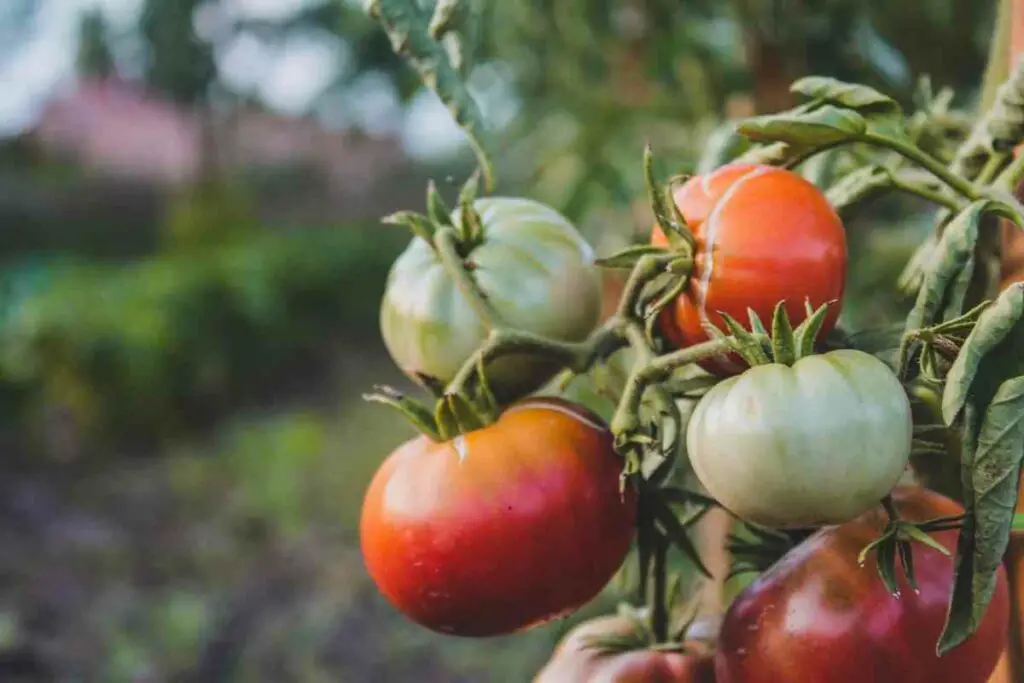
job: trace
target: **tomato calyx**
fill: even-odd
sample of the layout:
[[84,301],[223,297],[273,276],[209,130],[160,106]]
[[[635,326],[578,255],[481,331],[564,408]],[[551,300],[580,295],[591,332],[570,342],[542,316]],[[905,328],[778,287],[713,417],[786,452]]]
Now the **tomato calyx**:
[[[752,309],[748,309],[750,330],[745,329],[741,324],[726,312],[720,312],[729,333],[730,344],[735,352],[751,367],[773,363],[792,365],[797,361],[815,353],[815,345],[831,302],[826,303],[814,310],[809,299],[805,301],[806,319],[796,329],[792,326],[784,301],[779,301],[774,310],[771,333],[767,330],[757,314]],[[716,337],[726,338],[723,331],[713,328]]]
[[889,593],[898,599],[900,592],[896,571],[896,563],[898,558],[912,591],[918,590],[912,554],[911,543],[916,542],[938,551],[950,558],[953,553],[928,534],[940,531],[959,529],[964,519],[964,515],[940,517],[920,522],[911,522],[900,518],[890,494],[881,503],[890,519],[881,535],[862,549],[858,557],[858,564],[863,567],[869,554],[875,552],[879,575]]
[[767,570],[786,555],[791,550],[815,533],[821,527],[810,527],[775,529],[761,526],[745,520],[740,520],[745,536],[735,533],[728,535],[726,546],[732,559],[728,579],[752,573],[758,574]]
[[385,405],[397,411],[422,434],[434,442],[448,441],[459,435],[484,428],[496,421],[500,410],[496,400],[488,385],[482,367],[477,371],[477,380],[470,389],[460,392],[438,392],[439,387],[435,384],[427,384],[435,393],[436,399],[432,409],[422,402],[410,397],[391,387],[380,385],[374,387],[374,391],[363,396],[364,400]]
[[644,172],[650,204],[657,224],[667,239],[666,246],[648,244],[630,246],[606,258],[597,260],[597,264],[606,268],[633,268],[632,279],[641,286],[626,289],[632,294],[623,298],[620,307],[620,315],[630,316],[642,321],[648,339],[654,341],[656,323],[663,310],[680,296],[689,284],[694,267],[696,240],[679,207],[672,197],[675,188],[690,179],[684,175],[674,175],[663,185],[659,185],[653,171],[654,159],[650,143],[644,149]]
[[460,190],[458,198],[459,212],[457,219],[440,194],[434,181],[428,181],[426,201],[427,210],[426,214],[409,211],[400,211],[383,218],[382,223],[405,226],[411,230],[415,236],[423,239],[437,251],[436,240],[439,231],[447,229],[453,231],[456,237],[457,250],[461,258],[466,258],[472,250],[481,244],[484,238],[481,217],[472,205],[479,192],[479,177],[480,173],[479,169],[469,177]]

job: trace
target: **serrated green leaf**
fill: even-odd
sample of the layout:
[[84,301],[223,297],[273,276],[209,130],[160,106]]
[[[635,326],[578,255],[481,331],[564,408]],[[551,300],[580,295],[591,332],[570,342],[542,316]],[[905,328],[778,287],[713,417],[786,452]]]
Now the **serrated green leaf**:
[[974,519],[969,516],[964,522],[959,538],[954,564],[953,588],[945,625],[936,649],[938,655],[942,656],[967,640],[976,628],[978,618],[974,611],[973,603],[974,599],[973,589],[974,579],[973,565],[974,547]]
[[[960,314],[963,303],[962,295],[958,303],[950,293],[960,285],[954,283],[972,263],[980,222],[984,214],[991,206],[991,200],[980,200],[974,202],[958,214],[947,226],[933,254],[933,264],[927,269],[925,278],[914,306],[907,319],[907,331],[917,330],[937,322],[944,303],[948,302],[945,309],[955,317]],[[968,272],[966,276],[968,284],[972,273]]]
[[971,472],[974,497],[974,528],[972,592],[972,618],[967,632],[972,633],[984,615],[996,587],[997,574],[1008,545],[1018,494],[1022,460],[1024,462],[1024,377],[1017,377],[1003,382],[986,410],[977,441]]
[[796,359],[796,342],[792,326],[786,310],[784,301],[780,301],[777,305],[773,314],[772,333],[772,347],[775,362],[792,366]]
[[1024,283],[1015,283],[1002,292],[995,302],[980,314],[977,323],[965,342],[958,356],[947,374],[942,403],[943,418],[947,425],[952,425],[968,401],[971,389],[985,356],[992,351],[1004,341],[1024,314]]
[[753,118],[743,122],[739,128],[740,132],[755,141],[777,141],[795,145],[812,146],[830,145],[857,138],[867,130],[867,123],[863,117],[854,111],[839,108],[832,105],[826,105],[813,111],[801,114],[784,113]]
[[791,92],[813,99],[821,100],[844,107],[852,109],[901,109],[894,99],[868,86],[844,82],[834,78],[819,76],[808,76],[798,80],[791,85]]
[[668,251],[663,247],[645,244],[631,246],[621,250],[610,256],[596,260],[596,264],[604,268],[629,269],[634,267],[644,256],[664,254]]

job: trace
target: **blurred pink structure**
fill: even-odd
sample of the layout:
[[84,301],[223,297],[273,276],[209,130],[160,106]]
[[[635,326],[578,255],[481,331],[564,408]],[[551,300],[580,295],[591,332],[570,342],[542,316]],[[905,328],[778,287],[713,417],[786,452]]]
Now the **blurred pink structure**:
[[[146,181],[162,185],[177,185],[195,179],[201,168],[204,139],[199,113],[155,96],[138,87],[116,79],[82,82],[72,91],[51,101],[44,109],[32,136],[44,153],[67,158],[100,175]],[[383,177],[408,163],[399,140],[393,138],[375,139],[355,131],[328,132],[312,118],[286,118],[252,107],[245,107],[214,120],[214,137],[219,148],[217,159],[233,169],[260,167],[310,167],[322,173],[333,194],[358,198]]]

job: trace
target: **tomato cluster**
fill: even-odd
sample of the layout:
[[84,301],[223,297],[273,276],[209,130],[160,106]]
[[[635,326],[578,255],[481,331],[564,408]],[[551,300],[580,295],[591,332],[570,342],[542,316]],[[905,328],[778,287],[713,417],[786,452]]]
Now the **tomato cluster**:
[[[956,503],[921,488],[895,488],[908,467],[913,431],[910,403],[902,382],[886,363],[852,348],[821,352],[821,341],[840,319],[848,256],[844,226],[822,191],[796,173],[770,166],[732,164],[690,179],[669,195],[676,205],[672,223],[658,224],[642,253],[682,279],[652,314],[625,310],[643,297],[636,290],[596,332],[601,309],[601,277],[590,248],[564,216],[534,201],[484,198],[463,205],[440,230],[469,225],[448,251],[421,234],[393,267],[380,317],[386,345],[400,368],[438,394],[438,408],[415,414],[434,427],[393,451],[374,476],[363,503],[360,544],[370,576],[394,606],[415,622],[442,633],[476,638],[511,633],[569,614],[596,596],[618,570],[632,547],[637,526],[668,539],[674,530],[660,517],[654,526],[640,496],[658,488],[622,475],[627,449],[647,438],[562,398],[530,396],[560,368],[593,362],[603,349],[633,345],[645,322],[658,323],[657,339],[644,338],[645,352],[708,350],[694,358],[714,379],[685,424],[685,450],[700,482],[716,503],[747,523],[784,530],[826,525],[787,553],[732,602],[714,638],[667,648],[639,639],[633,648],[594,649],[592,638],[635,635],[636,624],[621,616],[586,623],[567,636],[535,683],[845,683],[905,680],[909,683],[985,683],[1006,642],[1007,588],[1002,574],[983,624],[967,642],[942,659],[935,655],[953,584],[953,560],[932,546],[900,545],[903,566],[916,572],[916,584],[901,574],[898,596],[878,576],[887,572],[865,548],[908,524],[962,513]],[[519,331],[510,353],[480,351],[495,340],[491,327]],[[956,532],[946,526],[930,532],[935,545],[955,546]]]

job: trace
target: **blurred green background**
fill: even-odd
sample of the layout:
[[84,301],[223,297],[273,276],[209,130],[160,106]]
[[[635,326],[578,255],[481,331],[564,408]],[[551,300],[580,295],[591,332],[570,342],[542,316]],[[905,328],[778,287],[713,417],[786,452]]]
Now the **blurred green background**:
[[[380,459],[411,432],[386,411],[358,400],[373,383],[406,384],[386,359],[376,326],[377,306],[389,265],[409,236],[376,220],[397,209],[420,209],[428,177],[450,196],[472,167],[472,157],[443,107],[392,54],[387,40],[352,0],[4,0],[0,5],[0,598],[0,681],[511,682],[528,681],[570,622],[486,643],[448,639],[407,624],[374,592],[359,558],[357,518],[362,493]],[[868,82],[911,105],[921,76],[957,90],[956,105],[969,108],[979,90],[994,19],[994,3],[978,0],[478,0],[469,83],[490,124],[501,193],[525,193],[563,209],[604,252],[629,241],[649,226],[640,166],[641,146],[650,139],[665,170],[689,170],[720,119],[786,107],[790,80],[811,72]],[[846,322],[854,329],[882,323],[900,312],[893,280],[929,223],[920,206],[887,200],[848,223],[854,265]],[[589,614],[613,604],[610,596],[587,609]]]

